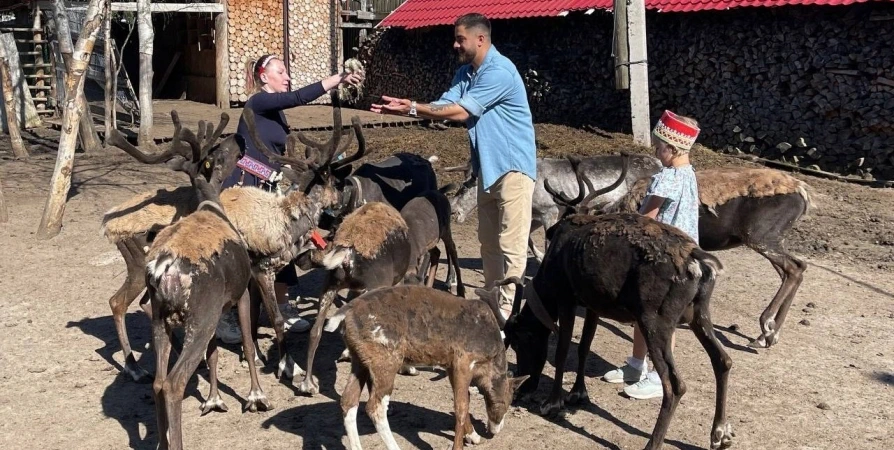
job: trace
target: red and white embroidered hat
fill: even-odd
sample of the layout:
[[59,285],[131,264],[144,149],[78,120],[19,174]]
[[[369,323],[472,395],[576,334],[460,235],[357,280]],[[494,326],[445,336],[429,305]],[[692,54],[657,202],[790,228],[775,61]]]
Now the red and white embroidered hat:
[[677,115],[667,109],[653,129],[653,135],[667,143],[682,150],[686,151],[690,150],[696,139],[700,131],[698,127],[690,125],[682,121]]

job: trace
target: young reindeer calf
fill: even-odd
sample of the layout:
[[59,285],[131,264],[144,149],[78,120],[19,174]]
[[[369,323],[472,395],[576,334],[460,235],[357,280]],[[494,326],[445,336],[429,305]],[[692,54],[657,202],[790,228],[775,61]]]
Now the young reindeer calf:
[[429,287],[433,286],[434,281],[440,256],[440,251],[437,246],[439,241],[443,241],[446,249],[448,270],[447,279],[451,293],[465,298],[465,290],[462,280],[458,260],[457,250],[453,239],[450,225],[451,217],[451,208],[450,201],[444,193],[450,186],[437,190],[430,190],[411,200],[401,209],[400,214],[407,223],[410,242],[410,261],[415,263],[417,281],[424,282]]
[[350,353],[352,364],[350,377],[342,393],[341,406],[350,450],[361,450],[356,418],[363,385],[369,387],[369,396],[366,409],[388,450],[398,449],[387,419],[387,409],[396,374],[403,365],[440,366],[447,370],[454,395],[456,424],[453,450],[461,450],[465,441],[475,445],[481,441],[473,427],[469,415],[469,387],[474,384],[484,396],[487,409],[489,431],[495,435],[501,430],[515,390],[528,376],[513,378],[507,370],[506,350],[501,338],[500,328],[490,308],[484,301],[462,299],[446,292],[422,286],[405,285],[371,290],[357,298],[330,319],[325,330],[334,331],[343,321],[344,327],[343,339]]

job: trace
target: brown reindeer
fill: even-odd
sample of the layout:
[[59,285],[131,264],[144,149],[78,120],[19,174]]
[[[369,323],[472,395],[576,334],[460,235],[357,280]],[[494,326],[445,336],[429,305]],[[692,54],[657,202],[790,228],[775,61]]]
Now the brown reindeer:
[[352,363],[351,374],[341,396],[341,407],[350,450],[361,450],[356,418],[361,394],[365,385],[370,390],[366,410],[388,450],[399,449],[388,424],[387,410],[396,375],[403,365],[440,366],[446,370],[454,393],[455,432],[453,450],[461,450],[464,442],[477,445],[481,439],[473,427],[469,413],[469,388],[474,385],[484,395],[490,432],[495,435],[500,432],[515,390],[528,376],[513,378],[508,371],[504,345],[501,340],[500,329],[488,306],[483,301],[462,299],[445,292],[422,286],[397,286],[370,290],[355,299],[330,319],[325,330],[334,331],[344,322],[343,340],[350,353]]
[[[125,261],[127,273],[122,286],[108,299],[120,343],[124,354],[124,370],[134,381],[149,382],[149,374],[138,365],[131,349],[124,322],[126,311],[130,305],[145,288],[145,266],[146,252],[160,231],[195,210],[199,204],[194,186],[164,188],[139,194],[106,212],[102,220],[102,232],[117,248]],[[163,164],[175,171],[198,174],[210,184],[217,191],[223,180],[234,168],[239,152],[239,145],[232,136],[217,143],[230,117],[224,112],[216,129],[200,120],[198,137],[188,129],[183,128],[176,111],[172,110],[171,115],[175,130],[172,141],[162,152],[155,152],[139,148],[129,143],[116,129],[107,138],[107,145],[118,147],[144,164]],[[146,295],[139,304],[146,314],[152,316]]]
[[[555,381],[549,397],[541,406],[541,414],[554,417],[565,404],[561,384],[578,306],[583,306],[587,312],[579,350],[580,365],[578,378],[567,401],[574,402],[586,397],[586,388],[582,382],[584,362],[596,331],[597,317],[603,317],[627,323],[636,322],[643,331],[649,352],[665,390],[657,421],[646,448],[652,450],[660,449],[676,407],[686,388],[671,352],[671,335],[679,323],[688,323],[710,358],[717,384],[715,413],[710,435],[710,449],[729,448],[733,436],[726,418],[726,400],[731,360],[715,336],[710,316],[710,301],[716,277],[722,270],[721,262],[700,248],[683,231],[636,213],[619,213],[596,216],[577,213],[575,207],[583,198],[583,185],[576,161],[572,160],[581,187],[575,200],[558,193],[557,199],[567,206],[565,217],[547,231],[550,241],[544,259],[532,281],[519,290],[527,301],[505,324],[506,339],[516,352],[520,374],[532,376],[520,389],[524,392],[535,391],[546,360],[550,332],[558,333]],[[516,303],[523,297],[517,294]]]
[[415,279],[419,282],[424,282],[427,286],[432,287],[434,282],[441,251],[437,247],[439,241],[443,241],[447,255],[448,272],[447,276],[450,292],[461,297],[465,297],[465,290],[460,271],[457,252],[450,225],[451,219],[451,207],[450,202],[444,192],[450,190],[452,186],[447,186],[439,190],[430,190],[411,200],[401,209],[400,213],[408,226],[410,246],[410,261],[416,269]]
[[[784,244],[785,235],[800,218],[806,214],[811,206],[809,187],[806,183],[778,170],[763,168],[730,167],[726,168],[702,170],[696,172],[701,204],[699,214],[699,245],[706,251],[725,250],[745,245],[763,256],[770,262],[781,278],[782,284],[760,317],[761,334],[749,343],[750,347],[765,348],[777,343],[788,311],[802,281],[807,264],[787,251]],[[644,177],[635,183],[625,195],[616,201],[596,209],[594,213],[636,212],[644,198],[649,179]]]

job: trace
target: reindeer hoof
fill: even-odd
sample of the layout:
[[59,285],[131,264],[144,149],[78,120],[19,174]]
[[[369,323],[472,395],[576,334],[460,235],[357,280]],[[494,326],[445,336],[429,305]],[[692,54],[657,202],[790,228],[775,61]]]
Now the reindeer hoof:
[[409,366],[406,366],[402,367],[399,373],[402,375],[409,376],[416,376],[420,373],[418,371],[415,367]]
[[302,377],[305,373],[290,356],[286,355],[285,357],[281,358],[278,364],[277,373],[277,378],[280,379],[285,378],[291,380],[297,374]]
[[337,362],[349,362],[351,359],[349,350],[346,348],[341,354],[336,361]]
[[304,379],[299,386],[299,392],[306,394],[311,396],[319,394],[319,386],[315,376],[313,380]]
[[735,435],[731,430],[731,426],[728,424],[716,426],[712,433],[711,440],[711,450],[727,449],[731,446],[732,440]]
[[248,398],[247,403],[245,409],[250,412],[267,411],[272,410],[272,405],[266,397],[263,392],[251,392]]
[[765,336],[762,335],[748,343],[748,347],[753,348],[768,348],[767,342]]
[[[242,368],[247,368],[249,367],[248,360],[244,358],[242,358],[240,363]],[[255,362],[256,367],[258,366],[262,366],[263,364],[262,360],[256,354],[254,362]]]
[[472,433],[464,436],[464,440],[466,444],[472,445],[476,445],[480,444],[481,440],[481,439],[480,435],[476,434],[478,433],[474,431]]
[[126,363],[123,369],[125,373],[131,377],[134,382],[142,384],[148,383],[152,381],[151,375],[144,369],[138,365],[134,362],[135,363]]
[[550,418],[554,418],[558,416],[561,411],[563,407],[563,403],[561,399],[557,401],[553,401],[547,400],[542,403],[540,409],[540,415],[546,417]]
[[569,404],[573,405],[582,403],[589,400],[588,394],[585,388],[579,389],[574,389],[567,395],[565,400],[565,404]]
[[205,402],[201,405],[202,411],[201,415],[203,416],[212,411],[227,412],[228,408],[219,395],[210,398]]

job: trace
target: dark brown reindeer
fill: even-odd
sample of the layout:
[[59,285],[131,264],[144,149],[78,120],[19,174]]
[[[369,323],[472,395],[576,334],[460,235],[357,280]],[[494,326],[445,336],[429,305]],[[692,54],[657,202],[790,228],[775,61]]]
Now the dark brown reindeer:
[[[139,194],[106,212],[102,220],[102,232],[117,248],[125,261],[127,274],[122,286],[108,299],[125,362],[123,369],[134,381],[149,382],[149,374],[138,365],[133,355],[127,334],[124,319],[129,306],[145,288],[145,267],[146,251],[160,231],[195,210],[199,204],[194,186],[164,188]],[[222,180],[234,169],[240,149],[233,136],[217,142],[230,117],[224,112],[216,129],[210,124],[200,120],[198,137],[188,129],[182,128],[177,112],[172,110],[171,115],[175,129],[172,142],[159,152],[139,148],[129,143],[116,129],[107,138],[107,144],[121,149],[144,164],[164,164],[172,170],[189,174],[196,173],[203,177],[215,190],[219,190]],[[146,314],[152,316],[146,295],[139,304]]]
[[471,423],[469,411],[469,387],[475,385],[484,396],[487,411],[489,431],[494,435],[500,432],[515,390],[528,376],[513,378],[507,369],[506,350],[501,340],[500,329],[487,305],[480,301],[463,299],[442,291],[423,286],[397,286],[371,290],[358,297],[332,317],[326,327],[326,331],[335,331],[344,322],[343,338],[352,362],[351,374],[341,396],[341,408],[350,450],[361,450],[356,418],[363,386],[370,390],[366,410],[388,450],[399,449],[388,424],[387,410],[396,375],[405,364],[443,367],[447,372],[454,395],[455,431],[453,450],[462,450],[463,443],[478,444],[482,440]]
[[[726,168],[702,170],[696,172],[701,204],[699,214],[699,243],[701,248],[708,251],[725,250],[744,245],[765,257],[781,277],[782,284],[759,319],[761,334],[748,344],[753,348],[767,348],[778,342],[783,324],[808,264],[787,252],[784,243],[785,235],[800,218],[806,215],[811,205],[809,186],[801,180],[777,170],[762,168]],[[624,196],[615,202],[601,207],[597,213],[621,212],[636,212],[644,198],[649,179],[644,178],[637,181]]]
[[336,231],[327,249],[314,252],[311,258],[314,265],[327,270],[320,296],[317,318],[310,332],[305,378],[299,386],[299,391],[305,394],[314,395],[319,393],[319,385],[312,373],[314,356],[320,340],[326,315],[339,290],[350,289],[349,300],[369,289],[391,286],[401,283],[404,279],[411,262],[411,249],[407,223],[397,210],[383,202],[372,202],[363,205],[346,216]]
[[401,209],[400,213],[408,226],[410,245],[410,261],[416,269],[415,280],[432,288],[434,282],[440,257],[440,251],[437,245],[439,241],[443,241],[447,255],[448,272],[447,276],[450,292],[461,297],[465,297],[465,290],[460,271],[457,252],[450,225],[451,219],[451,207],[450,202],[444,192],[452,188],[448,186],[439,190],[430,190],[411,200]]
[[[217,346],[214,332],[222,311],[238,304],[240,324],[245,327],[250,326],[247,286],[251,275],[251,261],[241,235],[227,218],[221,206],[217,190],[197,173],[191,175],[200,203],[195,211],[160,232],[147,253],[145,277],[151,309],[153,344],[156,353],[157,365],[153,390],[155,399],[159,444],[160,449],[182,450],[181,411],[185,386],[205,354],[209,365],[210,392],[202,408],[203,414],[215,410],[228,410],[219,395],[217,375]],[[243,334],[243,347],[248,359],[251,387],[246,406],[248,410],[269,409],[270,405],[259,385],[254,356],[255,347],[247,334]],[[173,328],[185,328],[184,346],[169,374],[168,369]],[[197,148],[193,160],[201,160]]]
[[678,324],[687,322],[710,357],[717,385],[715,414],[710,434],[710,449],[725,448],[731,446],[732,434],[726,418],[726,401],[729,372],[732,362],[715,336],[710,318],[710,300],[716,277],[722,270],[721,261],[699,248],[684,232],[636,213],[621,213],[600,215],[574,214],[584,195],[580,194],[574,199],[569,199],[562,194],[555,194],[567,208],[565,217],[548,230],[550,245],[536,275],[522,290],[526,302],[505,324],[506,341],[517,353],[519,373],[532,376],[520,389],[529,393],[536,389],[546,359],[549,335],[553,330],[558,334],[555,381],[549,397],[541,406],[541,414],[553,416],[562,409],[564,402],[561,384],[578,306],[586,307],[586,318],[579,349],[580,366],[577,380],[567,401],[574,402],[588,396],[582,379],[584,363],[594,336],[598,316],[627,323],[636,322],[643,331],[648,349],[664,388],[664,396],[656,423],[646,449],[660,449],[675,409],[686,388],[671,352],[671,335]]

